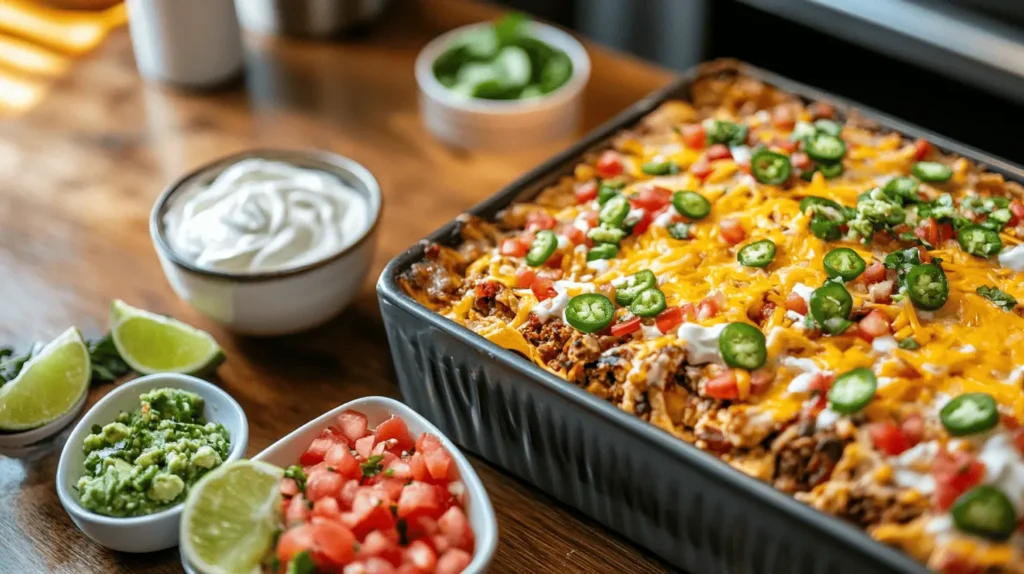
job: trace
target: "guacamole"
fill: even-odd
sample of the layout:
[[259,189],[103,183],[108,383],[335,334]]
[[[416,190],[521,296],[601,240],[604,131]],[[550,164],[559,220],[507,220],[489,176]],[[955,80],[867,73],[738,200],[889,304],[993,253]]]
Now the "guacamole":
[[151,391],[140,395],[141,408],[133,413],[122,412],[115,421],[104,426],[94,425],[91,434],[84,439],[85,472],[77,484],[82,506],[99,514],[116,517],[127,517],[151,514],[183,501],[190,486],[206,473],[220,465],[228,455],[231,443],[228,431],[220,423],[207,423],[203,418],[204,400],[196,394],[176,389],[165,388]]

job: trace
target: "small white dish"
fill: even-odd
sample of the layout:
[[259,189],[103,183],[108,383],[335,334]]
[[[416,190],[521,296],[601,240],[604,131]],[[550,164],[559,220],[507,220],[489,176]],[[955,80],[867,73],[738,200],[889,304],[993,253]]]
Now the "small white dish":
[[230,452],[225,462],[242,458],[248,444],[248,424],[243,409],[230,395],[215,385],[191,376],[176,374],[155,374],[139,378],[119,386],[105,396],[83,416],[68,438],[61,453],[56,474],[56,489],[61,503],[79,529],[96,542],[113,550],[136,553],[157,551],[178,545],[179,525],[183,503],[150,515],[126,518],[118,518],[99,515],[82,507],[74,487],[83,473],[85,457],[82,446],[93,424],[105,425],[115,420],[120,412],[136,410],[139,406],[139,394],[159,388],[174,388],[196,393],[205,400],[204,416],[208,422],[221,423],[228,430],[230,437]]
[[[348,408],[366,414],[371,429],[394,415],[404,419],[411,434],[415,437],[423,433],[429,433],[438,436],[457,464],[461,478],[466,487],[466,513],[475,536],[475,549],[472,562],[464,569],[464,574],[479,574],[487,572],[494,556],[498,540],[498,527],[493,508],[480,478],[457,446],[421,415],[403,403],[386,397],[365,397],[344,404],[307,423],[252,458],[284,468],[296,463],[311,442],[326,428],[332,425],[339,414]],[[190,574],[200,574],[190,566],[182,555],[183,568]]]
[[69,425],[81,412],[86,404],[88,394],[86,391],[74,406],[68,412],[51,422],[37,428],[22,432],[6,432],[0,433],[0,454],[5,454],[27,446],[34,445],[57,434]]
[[[282,335],[310,329],[326,322],[341,312],[361,289],[371,264],[382,207],[382,196],[378,183],[371,173],[355,161],[329,152],[311,151],[254,150],[223,158],[194,170],[170,185],[155,203],[150,218],[151,237],[166,277],[177,295],[201,313],[237,333],[249,335]],[[249,273],[235,273],[201,268],[186,260],[173,250],[165,235],[163,216],[178,192],[198,183],[210,181],[231,165],[248,158],[273,160],[331,173],[363,195],[367,202],[369,220],[362,235],[343,250],[304,266],[291,269]]]
[[591,64],[585,49],[573,36],[552,26],[532,21],[526,25],[529,35],[565,52],[573,63],[573,75],[565,85],[547,95],[523,100],[499,101],[465,97],[450,90],[438,81],[433,72],[433,63],[463,34],[491,26],[492,22],[483,22],[454,29],[436,38],[426,45],[418,55],[415,65],[415,73],[420,92],[419,101],[422,119],[433,135],[447,144],[459,147],[504,150],[529,147],[560,139],[572,134],[578,125],[581,109],[582,94],[590,76]]

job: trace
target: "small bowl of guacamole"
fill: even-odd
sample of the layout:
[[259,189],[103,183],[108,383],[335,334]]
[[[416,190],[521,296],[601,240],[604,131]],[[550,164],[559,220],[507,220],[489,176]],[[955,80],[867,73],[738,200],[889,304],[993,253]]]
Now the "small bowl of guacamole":
[[243,410],[227,393],[210,383],[186,375],[158,374],[141,378],[118,387],[95,405],[77,425],[64,447],[57,471],[57,489],[61,502],[77,526],[92,539],[111,549],[130,552],[150,552],[178,544],[178,526],[182,505],[191,486],[207,473],[228,461],[242,458],[247,445],[248,427]]
[[420,109],[423,120],[435,137],[451,145],[464,148],[509,149],[528,147],[543,143],[560,144],[557,140],[573,133],[578,125],[582,93],[589,79],[590,61],[585,48],[570,34],[552,26],[530,20],[519,14],[511,14],[495,22],[484,22],[455,29],[431,41],[418,55],[415,71],[420,91]]

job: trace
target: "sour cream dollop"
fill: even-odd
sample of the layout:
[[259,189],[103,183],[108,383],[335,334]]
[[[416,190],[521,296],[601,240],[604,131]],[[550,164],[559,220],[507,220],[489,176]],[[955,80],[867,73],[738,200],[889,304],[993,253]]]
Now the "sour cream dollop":
[[295,166],[289,163],[254,158],[241,161],[227,168],[209,184],[197,185],[183,191],[173,200],[164,218],[167,239],[175,252],[199,267],[220,271],[243,272],[276,271],[297,268],[331,256],[353,243],[365,232],[369,219],[369,207],[366,198],[339,178],[325,171]]

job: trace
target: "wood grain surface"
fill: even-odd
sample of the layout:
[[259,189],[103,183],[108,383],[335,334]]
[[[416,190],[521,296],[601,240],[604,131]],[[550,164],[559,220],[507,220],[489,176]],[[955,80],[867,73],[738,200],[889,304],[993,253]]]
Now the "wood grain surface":
[[[216,93],[190,94],[142,82],[136,73],[127,31],[117,32],[90,57],[79,61],[36,109],[0,125],[0,342],[21,346],[51,338],[72,324],[91,337],[106,331],[107,308],[112,298],[178,318],[212,332],[229,356],[215,380],[242,404],[250,421],[249,455],[255,454],[299,425],[341,403],[367,394],[397,395],[397,387],[372,281],[368,281],[352,306],[328,325],[303,335],[272,339],[237,338],[202,317],[173,294],[161,271],[147,231],[150,208],[164,186],[186,170],[220,156],[253,147],[326,148],[360,161],[377,176],[385,195],[386,206],[371,275],[374,279],[392,256],[570,142],[562,141],[513,155],[474,153],[442,147],[425,131],[418,116],[413,64],[417,52],[431,37],[458,25],[494,16],[491,8],[460,1],[399,1],[369,33],[336,44],[249,37],[246,75],[241,83]],[[176,549],[145,555],[118,554],[96,545],[78,531],[57,500],[53,480],[64,434],[29,451],[0,456],[0,573],[181,572]],[[518,573],[613,572],[662,572],[666,568],[647,554],[533,489],[479,460],[474,460],[496,508],[502,535],[493,571]],[[668,73],[590,45],[594,71],[585,99],[585,132],[672,78]],[[90,390],[90,405],[113,387],[102,384]]]

